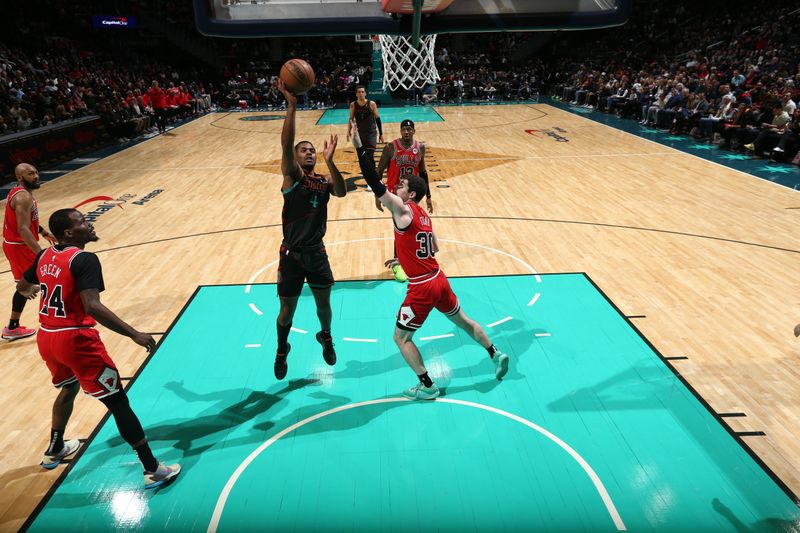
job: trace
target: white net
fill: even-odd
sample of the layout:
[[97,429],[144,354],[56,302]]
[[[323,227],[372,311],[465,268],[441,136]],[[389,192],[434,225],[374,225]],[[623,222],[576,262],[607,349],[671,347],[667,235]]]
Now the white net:
[[436,83],[440,78],[434,62],[434,51],[436,39],[436,34],[420,36],[420,48],[414,48],[412,44],[412,37],[400,35],[380,35],[381,51],[384,71],[383,82],[383,88],[393,90],[400,88],[409,89],[413,87],[421,88],[427,83]]

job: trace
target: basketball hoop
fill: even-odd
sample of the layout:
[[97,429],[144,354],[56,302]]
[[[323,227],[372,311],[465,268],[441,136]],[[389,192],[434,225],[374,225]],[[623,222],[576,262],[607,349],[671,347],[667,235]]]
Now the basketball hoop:
[[393,90],[400,88],[409,89],[413,87],[421,88],[427,83],[435,83],[441,79],[434,63],[434,51],[436,39],[436,34],[419,36],[419,48],[414,48],[413,43],[413,37],[400,35],[380,35],[381,53],[384,69],[383,88]]
[[440,78],[434,62],[434,53],[436,34],[421,35],[421,18],[423,14],[430,15],[444,11],[454,0],[382,0],[381,5],[384,12],[399,16],[413,16],[412,36],[380,34],[381,54],[384,70],[383,89],[395,90],[400,87],[407,89],[414,87],[421,88],[427,83],[436,83]]

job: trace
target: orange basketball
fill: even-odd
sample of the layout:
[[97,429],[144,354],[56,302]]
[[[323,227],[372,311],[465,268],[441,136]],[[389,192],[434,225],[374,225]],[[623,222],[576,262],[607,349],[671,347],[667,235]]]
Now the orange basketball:
[[291,59],[284,63],[280,71],[280,78],[283,82],[288,90],[297,95],[303,94],[309,91],[315,83],[315,74],[311,66],[304,60],[295,58]]

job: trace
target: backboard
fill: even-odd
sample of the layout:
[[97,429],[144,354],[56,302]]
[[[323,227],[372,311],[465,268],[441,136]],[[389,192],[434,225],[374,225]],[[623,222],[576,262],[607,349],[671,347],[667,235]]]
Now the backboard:
[[[196,26],[204,35],[226,37],[256,37],[372,34],[407,35],[412,33],[412,16],[399,16],[383,12],[380,0],[194,0]],[[421,35],[471,32],[579,30],[622,25],[630,15],[632,0],[456,0],[439,14],[422,16]]]

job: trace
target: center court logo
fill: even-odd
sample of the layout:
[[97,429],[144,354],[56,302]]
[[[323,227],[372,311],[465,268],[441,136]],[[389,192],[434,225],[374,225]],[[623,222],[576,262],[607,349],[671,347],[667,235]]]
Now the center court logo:
[[94,222],[103,214],[111,210],[115,207],[122,209],[124,204],[130,204],[142,206],[157,196],[165,190],[163,189],[156,189],[137,199],[137,195],[133,194],[124,194],[115,199],[109,196],[95,196],[79,202],[74,208],[78,209],[82,206],[102,202],[90,211],[84,213],[85,219],[90,222]]

